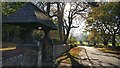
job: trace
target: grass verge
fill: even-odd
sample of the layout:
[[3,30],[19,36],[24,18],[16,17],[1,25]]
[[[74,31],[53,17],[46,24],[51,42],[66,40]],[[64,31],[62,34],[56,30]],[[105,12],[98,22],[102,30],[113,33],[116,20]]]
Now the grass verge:
[[109,53],[112,54],[112,57],[120,58],[120,50],[118,50],[107,48],[96,48],[99,50],[105,53]]

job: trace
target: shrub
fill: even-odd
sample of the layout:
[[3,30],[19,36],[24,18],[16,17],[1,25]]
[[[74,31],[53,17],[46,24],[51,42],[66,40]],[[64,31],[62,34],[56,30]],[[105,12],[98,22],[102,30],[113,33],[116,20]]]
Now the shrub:
[[73,37],[72,38],[68,38],[68,41],[67,41],[70,46],[75,47],[77,43],[77,39]]

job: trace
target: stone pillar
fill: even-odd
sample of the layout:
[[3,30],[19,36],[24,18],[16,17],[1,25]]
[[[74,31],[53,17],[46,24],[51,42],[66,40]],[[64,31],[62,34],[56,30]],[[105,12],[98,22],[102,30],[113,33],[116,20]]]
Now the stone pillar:
[[43,65],[48,66],[53,66],[53,45],[51,40],[50,39],[49,34],[50,30],[46,30],[48,29],[44,30],[44,32],[45,34],[43,39],[41,40],[43,41],[42,48],[42,65],[45,66]]
[[40,41],[39,43],[38,46],[39,44],[38,51],[38,66],[39,68],[42,64],[42,53],[41,48],[42,50],[41,46],[42,48],[41,43]]

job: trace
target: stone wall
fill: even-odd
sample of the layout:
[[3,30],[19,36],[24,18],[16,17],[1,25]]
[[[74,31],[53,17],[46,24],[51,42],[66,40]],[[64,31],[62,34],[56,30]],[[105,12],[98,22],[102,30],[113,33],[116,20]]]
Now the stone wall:
[[[19,55],[15,56],[11,58],[5,59],[2,60],[2,65],[5,66],[41,66],[42,62],[41,64],[42,60],[41,58],[42,58],[41,46],[30,46],[24,45],[26,46],[18,47],[19,48],[23,49],[22,53]],[[52,50],[52,48],[47,48],[53,51],[53,58],[54,60],[58,57],[65,52],[70,49],[70,46],[59,45],[54,45]]]
[[53,59],[55,59],[61,55],[65,52],[70,49],[70,46],[64,45],[54,45],[53,48]]
[[[36,47],[35,48],[31,47],[19,47],[22,48],[23,52],[22,53],[18,55],[7,59],[3,59],[2,62],[2,66],[37,66],[38,64],[38,53]],[[39,56],[41,56],[40,54]]]
[[16,56],[2,61],[2,65],[5,66],[35,66],[37,64],[34,62],[38,61],[35,59],[35,56],[29,56],[25,54],[21,54],[21,55]]

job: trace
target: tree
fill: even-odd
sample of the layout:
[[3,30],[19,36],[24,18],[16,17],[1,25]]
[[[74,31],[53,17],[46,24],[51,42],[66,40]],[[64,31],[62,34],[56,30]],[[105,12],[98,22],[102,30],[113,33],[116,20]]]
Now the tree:
[[[115,42],[116,43],[115,39],[116,35],[120,35],[120,27],[119,29],[120,25],[120,5],[119,7],[120,3],[120,2],[115,2],[117,3],[108,3],[100,6],[96,8],[96,7],[92,9],[93,10],[89,13],[89,17],[87,25],[88,23],[90,27],[91,25],[92,28],[96,28],[100,33],[101,31],[101,35],[104,36],[108,34],[110,37],[111,35],[112,41],[112,46],[116,47],[115,46]],[[105,38],[104,39],[105,41]]]
[[[100,26],[96,28],[96,26],[92,26],[91,28],[90,24],[88,25],[87,26],[86,29],[87,31],[92,32],[94,31],[94,34],[97,34],[97,36],[96,35],[93,36],[98,38],[97,41],[99,41],[99,42],[103,42],[104,45],[108,45],[108,43],[110,41],[110,34],[105,33],[105,30],[102,29],[99,29],[103,27]],[[94,30],[96,30],[95,32]],[[89,37],[89,34],[88,37]],[[100,27],[100,28],[99,27]]]
[[[39,8],[44,12],[53,20],[57,20],[58,22],[57,21],[59,29],[57,30],[59,30],[60,42],[63,43],[63,37],[64,39],[64,43],[66,43],[70,32],[71,28],[76,28],[79,26],[73,26],[72,23],[73,25],[73,20],[74,20],[80,16],[81,15],[83,14],[81,12],[85,10],[86,9],[87,9],[88,4],[91,5],[96,6],[96,3],[92,3],[78,2],[73,2],[69,3],[63,2],[39,2],[35,4],[38,5]],[[66,4],[70,4],[70,6],[69,11],[66,12],[65,9]],[[65,19],[65,13],[67,14],[68,12],[67,19]]]
[[[58,28],[59,32],[60,41],[62,44],[63,40],[63,16],[64,12],[65,2],[48,2],[44,3],[42,2],[38,3],[40,2],[36,3],[40,6],[37,7],[41,7],[39,8],[43,10],[43,12],[44,12],[53,20],[57,20],[58,21],[58,25],[59,29]],[[46,9],[45,10],[45,8],[46,8]]]
[[24,5],[26,3],[20,2],[21,3],[11,2],[2,2],[2,16],[7,16],[13,13],[18,9]]
[[90,32],[88,36],[88,41],[95,43],[94,44],[95,47],[98,41],[99,42],[102,40],[100,35],[97,31],[97,30],[93,28],[93,29],[90,30],[89,32]]
[[[64,18],[64,27],[66,31],[66,34],[64,38],[64,43],[66,43],[69,35],[70,33],[71,28],[78,28],[79,26],[80,25],[74,26],[73,24],[73,20],[77,19],[81,18],[79,17],[84,13],[80,13],[83,12],[86,8],[87,10],[86,3],[77,2],[73,2],[71,3],[67,3],[70,5],[69,10],[68,10],[64,13],[66,13],[66,18]],[[64,16],[65,16],[65,15],[64,14]],[[77,23],[77,22],[76,21],[76,23]],[[79,22],[78,23],[79,25]]]

